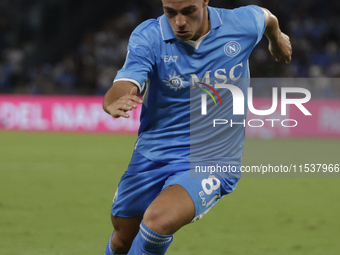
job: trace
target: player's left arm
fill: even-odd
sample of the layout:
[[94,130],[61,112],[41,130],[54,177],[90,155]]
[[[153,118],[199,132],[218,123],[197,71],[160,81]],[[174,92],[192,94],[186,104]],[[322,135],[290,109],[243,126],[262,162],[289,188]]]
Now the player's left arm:
[[282,32],[279,26],[279,23],[277,17],[271,13],[268,9],[264,8],[260,7],[264,12],[264,14],[266,22],[266,28],[264,34],[268,39],[269,41],[269,45],[268,47],[271,54],[275,57],[276,61],[280,61],[283,57],[284,62],[288,64],[291,62],[292,56],[292,48],[289,36]]

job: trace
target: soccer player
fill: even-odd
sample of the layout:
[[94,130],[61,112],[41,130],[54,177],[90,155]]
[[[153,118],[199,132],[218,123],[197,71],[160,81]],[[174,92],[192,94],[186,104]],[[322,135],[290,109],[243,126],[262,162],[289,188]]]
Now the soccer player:
[[[208,7],[209,0],[162,0],[164,14],[158,18],[145,21],[134,30],[130,37],[126,62],[115,78],[114,83],[105,96],[103,106],[105,111],[114,117],[129,118],[129,111],[142,104],[141,123],[138,137],[130,163],[119,184],[112,205],[111,218],[114,229],[107,246],[105,255],[120,254],[142,255],[165,254],[173,239],[173,234],[183,226],[200,218],[222,197],[235,189],[239,178],[190,178],[190,90],[196,86],[198,81],[208,77],[217,78],[220,82],[242,78],[249,78],[248,59],[252,50],[265,34],[269,41],[269,50],[278,62],[281,59],[290,64],[292,51],[289,37],[280,30],[277,18],[267,9],[256,6],[242,7],[232,10]],[[223,135],[225,159],[235,165],[240,165],[243,151],[244,127],[240,124],[238,128],[227,128]],[[143,93],[143,100],[138,97],[138,93]]]

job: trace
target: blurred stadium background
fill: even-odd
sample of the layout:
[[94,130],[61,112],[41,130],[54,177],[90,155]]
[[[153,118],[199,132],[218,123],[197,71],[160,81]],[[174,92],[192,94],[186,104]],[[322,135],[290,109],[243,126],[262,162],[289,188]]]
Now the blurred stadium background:
[[[42,132],[15,132],[7,130],[8,122],[0,117],[0,254],[8,255],[27,254],[103,254],[107,240],[112,230],[109,216],[111,202],[116,186],[129,161],[136,135],[133,128],[128,136],[119,132],[109,123],[112,133]],[[100,100],[110,86],[117,70],[123,65],[130,33],[141,21],[159,16],[162,12],[160,0],[125,1],[55,0],[0,0],[0,102],[13,97],[19,100],[37,100],[36,95],[87,96]],[[335,255],[340,254],[338,239],[340,224],[340,187],[338,178],[306,178],[244,178],[234,193],[219,202],[207,216],[177,233],[168,254],[192,255],[201,253],[242,255],[246,254],[281,255]],[[279,18],[282,30],[290,36],[293,46],[293,62],[289,65],[277,62],[268,54],[266,38],[257,46],[251,55],[250,66],[252,77],[333,78],[336,82],[340,75],[340,1],[294,0],[278,1],[262,0],[210,0],[210,6],[232,8],[253,3],[268,8]],[[246,139],[243,165],[256,165],[265,164],[280,165],[321,163],[326,164],[339,164],[340,112],[340,89],[339,82],[310,87],[313,98],[332,102],[332,108],[320,113],[320,117],[327,115],[324,121],[334,121],[326,126],[332,133],[331,139],[310,136],[289,138],[284,135],[249,135],[266,139]],[[65,121],[68,128],[73,115],[69,115]],[[120,127],[131,123],[119,122]],[[59,113],[68,113],[64,108]]]
[[[129,36],[134,27],[144,20],[150,18],[155,18],[161,14],[161,1],[157,0],[132,1],[82,0],[67,0],[63,1],[51,0],[40,1],[36,0],[18,0],[14,1],[2,0],[0,4],[0,92],[7,93],[46,94],[91,94],[103,95],[110,86],[117,70],[121,68],[126,54],[126,48]],[[231,0],[227,1],[217,0],[212,0],[209,5],[214,6],[232,8],[249,4],[255,4],[269,8],[279,19],[282,30],[291,37],[294,51],[292,64],[287,67],[283,64],[275,64],[267,49],[266,39],[262,41],[251,56],[251,72],[253,77],[340,77],[340,32],[339,28],[340,18],[340,5],[339,1],[293,0],[282,1],[258,0]],[[333,92],[329,89],[324,91],[324,96],[331,97]]]

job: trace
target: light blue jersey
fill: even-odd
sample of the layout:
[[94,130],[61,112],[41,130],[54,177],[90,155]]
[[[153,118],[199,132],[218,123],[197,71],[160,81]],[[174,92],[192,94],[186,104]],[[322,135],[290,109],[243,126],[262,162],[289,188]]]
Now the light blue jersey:
[[[139,136],[136,145],[136,150],[145,157],[156,162],[190,162],[190,90],[202,86],[197,83],[202,82],[209,84],[223,83],[249,77],[248,59],[252,50],[261,39],[266,26],[263,10],[256,6],[248,6],[231,10],[208,7],[211,30],[206,36],[194,42],[185,42],[176,38],[169,24],[165,15],[160,16],[157,20],[153,19],[145,21],[135,29],[130,38],[125,66],[117,74],[115,81],[124,80],[131,81],[139,87],[139,91],[144,93]],[[244,132],[244,127],[240,124],[238,127],[225,129],[222,136],[218,138],[227,149],[224,155],[231,160],[233,164],[240,164],[243,152]],[[242,84],[241,90],[245,91],[250,84]],[[225,105],[231,105],[233,102],[224,102]]]

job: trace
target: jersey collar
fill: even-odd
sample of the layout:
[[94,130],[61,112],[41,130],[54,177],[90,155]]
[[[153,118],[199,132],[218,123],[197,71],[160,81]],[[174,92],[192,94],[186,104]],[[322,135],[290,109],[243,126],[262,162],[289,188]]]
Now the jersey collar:
[[[171,39],[176,39],[176,37],[164,13],[159,19],[160,28],[163,40],[166,41],[173,40]],[[219,14],[216,8],[210,7],[208,5],[208,11],[211,24],[211,30],[219,27],[224,24],[223,23]]]

